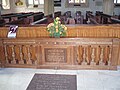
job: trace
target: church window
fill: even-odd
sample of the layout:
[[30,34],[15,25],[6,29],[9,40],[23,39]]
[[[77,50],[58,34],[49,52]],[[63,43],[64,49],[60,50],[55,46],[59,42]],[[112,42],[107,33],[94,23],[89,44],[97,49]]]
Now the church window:
[[120,6],[120,0],[114,0],[115,7],[116,6]]
[[69,0],[69,3],[78,4],[82,3],[86,3],[86,0]]
[[37,5],[44,4],[44,0],[28,0],[28,4],[31,5]]
[[69,3],[74,3],[74,0],[69,0]]
[[86,0],[81,0],[81,3],[86,3]]
[[28,7],[30,6],[37,7],[45,5],[44,4],[44,0],[28,0]]
[[114,0],[115,5],[116,4],[120,4],[120,0]]
[[2,0],[2,8],[5,9],[10,9],[10,1],[8,0]]
[[67,7],[79,7],[77,6],[83,7],[87,7],[88,5],[88,0],[67,0],[66,8]]

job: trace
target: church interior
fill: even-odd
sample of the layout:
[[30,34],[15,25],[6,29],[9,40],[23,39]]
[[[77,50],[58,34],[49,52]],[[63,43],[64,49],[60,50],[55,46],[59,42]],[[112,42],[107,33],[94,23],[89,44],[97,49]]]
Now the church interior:
[[37,84],[30,89],[28,87],[29,83],[34,80],[32,80],[35,74],[67,75],[76,75],[76,82],[73,83],[76,84],[76,88],[74,90],[120,90],[120,0],[0,0],[0,90],[73,90],[68,88],[62,84],[57,86],[56,85],[57,89],[52,88],[46,85],[43,88],[42,84],[37,86]]

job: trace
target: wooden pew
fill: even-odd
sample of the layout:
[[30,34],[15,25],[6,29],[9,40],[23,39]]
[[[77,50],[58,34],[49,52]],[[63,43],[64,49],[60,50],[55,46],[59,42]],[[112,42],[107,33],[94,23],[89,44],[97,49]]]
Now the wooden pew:
[[[43,24],[48,24],[53,22],[53,15],[53,14],[49,14],[49,15],[44,16],[43,18],[38,20],[31,23],[30,25]],[[57,15],[54,17],[57,17],[58,14],[59,16],[60,12],[57,13],[56,11],[56,14],[54,14],[55,15]]]
[[84,18],[84,17],[81,13],[81,11],[76,11],[75,16],[75,20],[76,24],[83,24]]
[[5,24],[5,20],[1,18],[0,21],[0,27],[4,26]]
[[90,12],[86,12],[87,19],[87,23],[90,24],[99,24],[96,20],[96,16],[92,15],[92,13]]
[[29,17],[30,18],[31,16],[32,21],[36,21],[42,19],[44,15],[44,13],[40,12],[35,13],[31,12],[29,13],[16,13],[6,14],[2,15],[2,17],[6,22],[7,23],[17,20],[23,18],[28,18]]
[[19,25],[17,26],[22,25],[24,26],[25,25],[29,25],[30,23],[30,19],[28,18],[22,18],[14,21],[12,21],[8,23],[6,23],[6,26],[11,25]]
[[43,18],[44,17],[44,13],[42,12],[37,12],[39,13],[34,13],[33,16],[33,22],[34,22]]
[[[88,21],[89,15],[88,17],[88,13],[92,13],[91,14],[93,13],[90,11],[86,11],[86,21]],[[87,23],[86,22],[86,24],[87,24]]]
[[31,12],[32,13],[25,13],[19,17],[19,19],[24,18],[27,20],[28,18],[29,20],[30,23],[29,24],[38,20],[42,19],[44,17],[44,13],[40,12],[35,13]]
[[61,15],[61,11],[56,11],[58,12],[54,12],[54,18],[62,16]]
[[112,18],[111,16],[111,22],[114,24],[118,24],[119,23],[120,25],[120,20],[115,18]]
[[101,12],[96,12],[96,15],[99,19],[100,24],[115,24],[120,23],[120,20],[115,18],[114,16],[108,15]]
[[5,19],[9,19],[7,23],[6,21],[6,25],[27,25],[35,21],[42,19],[44,15],[42,12],[39,12],[35,13],[32,12],[28,13],[16,13],[3,15],[1,16]]
[[13,13],[11,14],[0,15],[2,16],[2,17],[5,21],[7,23],[11,21],[19,19],[16,17],[23,14],[19,14]]
[[33,15],[35,13],[29,12],[31,13],[21,13],[19,16],[19,13],[17,17],[18,19],[25,18],[26,18]]

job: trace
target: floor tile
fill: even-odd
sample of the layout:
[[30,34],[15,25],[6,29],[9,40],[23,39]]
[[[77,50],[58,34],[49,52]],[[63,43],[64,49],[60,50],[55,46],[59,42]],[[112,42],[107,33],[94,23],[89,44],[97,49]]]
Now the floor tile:
[[35,73],[44,74],[59,74],[76,75],[77,77],[77,90],[120,90],[120,70],[115,71],[105,70],[62,70],[46,69],[37,69],[21,68],[0,68],[0,90],[26,90],[26,89]]

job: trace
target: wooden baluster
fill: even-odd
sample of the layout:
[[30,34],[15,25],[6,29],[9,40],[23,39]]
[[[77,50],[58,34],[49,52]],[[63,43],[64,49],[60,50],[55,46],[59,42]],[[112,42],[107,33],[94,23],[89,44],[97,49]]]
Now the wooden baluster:
[[80,59],[79,63],[81,64],[83,59],[83,47],[81,46],[79,46],[79,61]]
[[23,55],[24,64],[27,64],[28,59],[29,61],[28,56],[28,50],[27,45],[23,45],[22,47],[22,51]]
[[19,46],[20,52],[20,59],[19,63],[22,64],[24,64],[23,56],[22,49],[22,45]]
[[27,64],[32,64],[31,57],[30,48],[29,44],[27,47],[28,51],[28,59]]
[[93,59],[91,60],[90,65],[96,65],[95,60],[95,48],[93,46],[92,51],[91,57]]
[[16,64],[15,55],[14,45],[10,46],[12,47],[12,59],[13,59],[11,63],[14,64]]
[[111,62],[112,53],[112,49],[110,45],[109,50],[109,55],[108,66],[110,66]]
[[77,61],[79,65],[80,65],[83,59],[83,50],[82,46],[77,46]]
[[96,65],[98,65],[100,60],[100,52],[101,54],[100,46],[97,46],[96,49],[95,55]]
[[20,58],[20,49],[19,45],[15,45],[14,50],[15,50],[15,54],[16,64],[20,64],[19,63],[21,59]]
[[[40,60],[38,54],[39,50],[38,46],[39,48],[39,45],[35,45],[35,57],[36,61],[35,59],[35,65],[39,64],[38,63],[38,60]],[[39,52],[39,54],[40,54],[40,53]]]
[[36,59],[37,61],[36,54],[36,46],[34,44],[32,47],[31,45],[30,51],[32,64],[36,64]]
[[103,59],[106,66],[109,59],[109,46],[107,46],[109,45],[105,46],[104,51],[104,59]]
[[86,58],[86,48],[84,46],[83,51],[83,60],[82,65],[87,65]]
[[35,44],[34,48],[35,46],[35,64],[36,66],[38,64],[37,59],[38,61],[37,56],[36,52],[37,54],[37,48],[39,50]]
[[5,45],[4,44],[5,54],[6,63],[9,64],[8,55],[7,50],[7,46]]
[[99,65],[105,65],[103,61],[104,55],[104,49],[105,48],[101,47],[100,60]]
[[87,46],[86,50],[87,48],[86,53],[86,60],[88,64],[90,64],[91,56],[91,46],[89,46],[91,45]]
[[77,56],[76,56],[78,64],[80,64],[79,52],[79,46],[77,46]]

